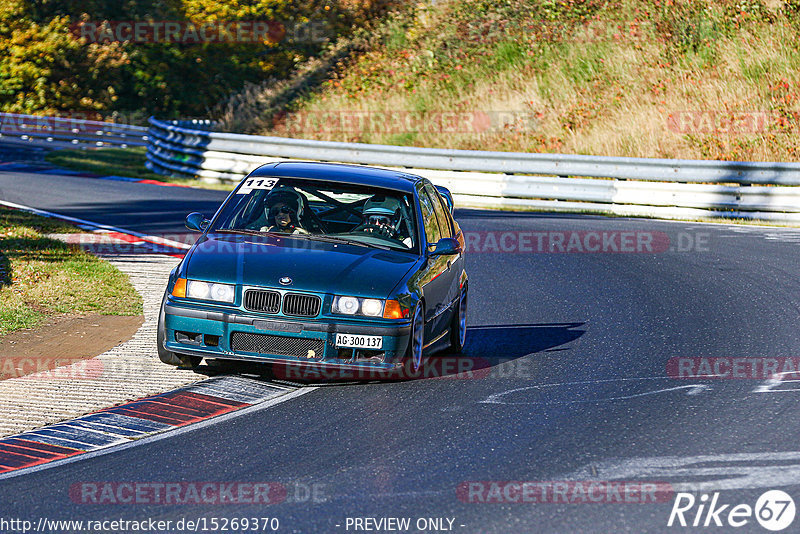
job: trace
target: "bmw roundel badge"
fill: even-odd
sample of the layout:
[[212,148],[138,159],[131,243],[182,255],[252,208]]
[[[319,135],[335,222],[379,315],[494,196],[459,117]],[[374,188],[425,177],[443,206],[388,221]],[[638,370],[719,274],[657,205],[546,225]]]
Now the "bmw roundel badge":
[[292,279],[288,277],[283,277],[278,281],[283,285],[288,285],[292,283]]

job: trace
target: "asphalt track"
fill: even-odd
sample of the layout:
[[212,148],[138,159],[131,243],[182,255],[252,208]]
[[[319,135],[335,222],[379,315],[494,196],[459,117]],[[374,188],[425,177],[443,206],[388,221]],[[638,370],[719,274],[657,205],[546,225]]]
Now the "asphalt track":
[[[759,379],[677,379],[669,377],[670,358],[780,358],[800,355],[800,280],[797,273],[800,231],[586,216],[457,210],[456,217],[467,232],[477,232],[483,247],[488,232],[547,232],[549,237],[636,231],[670,241],[655,252],[538,253],[490,247],[467,255],[471,300],[466,354],[481,368],[464,378],[445,377],[402,382],[330,384],[287,402],[121,450],[0,481],[0,518],[90,520],[277,517],[281,532],[354,532],[353,518],[410,518],[413,533],[419,518],[450,518],[455,532],[635,532],[714,531],[767,532],[751,517],[745,527],[667,528],[674,497],[660,503],[479,503],[457,491],[471,481],[640,481],[669,483],[674,490],[720,488],[719,504],[753,504],[765,490],[782,489],[800,503],[800,384]],[[151,234],[183,231],[182,218],[188,211],[211,213],[226,193],[45,175],[0,173],[0,199]],[[287,488],[289,498],[276,504],[85,504],[69,494],[77,483],[100,482],[276,482]],[[785,532],[800,531],[799,518]],[[697,506],[685,517],[693,521]]]

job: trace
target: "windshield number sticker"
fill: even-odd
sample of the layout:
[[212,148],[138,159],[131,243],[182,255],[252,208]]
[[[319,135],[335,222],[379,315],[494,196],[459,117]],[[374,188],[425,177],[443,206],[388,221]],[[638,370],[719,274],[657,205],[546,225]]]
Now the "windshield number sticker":
[[337,333],[336,338],[336,347],[360,348],[369,349],[382,349],[382,336],[369,336],[345,334]]
[[273,189],[278,182],[278,179],[272,178],[268,179],[260,178],[252,178],[246,180],[237,193],[240,194],[247,194],[256,189],[269,191],[269,190]]

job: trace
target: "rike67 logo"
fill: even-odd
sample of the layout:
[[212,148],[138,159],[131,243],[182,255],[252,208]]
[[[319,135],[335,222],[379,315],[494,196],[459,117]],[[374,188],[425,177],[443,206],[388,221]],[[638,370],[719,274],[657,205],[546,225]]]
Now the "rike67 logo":
[[751,523],[753,518],[764,528],[771,531],[782,531],[793,523],[796,512],[795,504],[791,496],[781,490],[770,490],[761,495],[757,500],[754,507],[744,503],[733,505],[720,503],[720,493],[716,492],[711,496],[703,494],[697,498],[694,494],[681,492],[677,493],[668,521],[667,526],[698,527],[721,526],[738,528]]

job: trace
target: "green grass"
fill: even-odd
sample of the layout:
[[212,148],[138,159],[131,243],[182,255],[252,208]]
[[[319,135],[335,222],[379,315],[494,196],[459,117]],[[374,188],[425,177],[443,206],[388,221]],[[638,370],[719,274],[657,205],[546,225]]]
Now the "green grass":
[[387,26],[385,44],[389,50],[400,50],[408,45],[407,28],[400,20],[394,20],[389,24]]
[[495,66],[498,71],[505,70],[518,67],[525,63],[527,58],[527,48],[524,44],[517,41],[502,41],[497,44],[494,56],[495,60]]
[[573,82],[576,86],[582,86],[587,85],[591,82],[600,77],[604,70],[602,52],[598,51],[599,47],[595,46],[588,46],[582,53],[576,54],[572,61],[563,64],[562,69],[567,78]]
[[78,248],[45,236],[51,233],[74,233],[80,230],[57,220],[41,217],[22,211],[0,208],[0,336],[19,329],[35,327],[48,317],[61,314],[95,314],[135,316],[142,314],[142,299],[130,283],[127,276],[108,263]]
[[145,167],[146,159],[145,155],[146,151],[144,147],[137,147],[133,148],[112,148],[83,150],[75,149],[68,149],[49,152],[46,158],[49,163],[66,168],[96,173],[103,175],[109,175],[126,176],[136,178],[166,181],[167,177],[153,173]]
[[53,165],[67,169],[90,172],[102,175],[111,175],[129,177],[211,189],[232,190],[235,184],[222,183],[218,184],[207,183],[192,179],[172,177],[154,173],[145,167],[146,157],[146,149],[142,147],[135,147],[131,148],[108,148],[84,150],[70,149],[52,151],[47,154],[46,160]]

